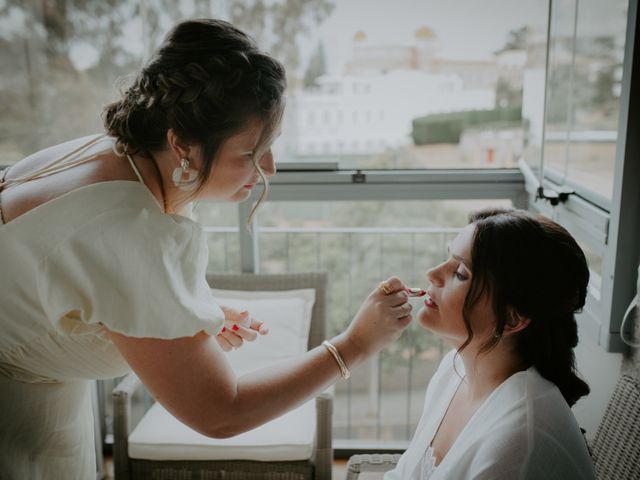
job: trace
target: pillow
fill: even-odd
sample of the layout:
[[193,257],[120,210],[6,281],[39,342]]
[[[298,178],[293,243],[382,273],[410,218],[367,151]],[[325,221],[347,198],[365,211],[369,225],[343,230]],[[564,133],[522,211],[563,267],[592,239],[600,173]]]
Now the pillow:
[[211,288],[212,294],[218,304],[234,308],[239,311],[248,310],[251,316],[265,323],[270,332],[265,336],[259,335],[254,342],[245,342],[241,348],[227,353],[227,357],[237,376],[302,354],[307,351],[309,331],[313,306],[315,302],[315,289],[304,289],[280,291],[248,291],[226,290]]

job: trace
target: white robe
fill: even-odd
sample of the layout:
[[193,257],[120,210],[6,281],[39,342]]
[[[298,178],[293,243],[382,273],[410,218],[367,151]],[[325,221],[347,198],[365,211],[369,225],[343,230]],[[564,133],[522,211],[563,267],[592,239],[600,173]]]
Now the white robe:
[[[556,386],[542,377],[532,366],[527,370],[514,374],[493,391],[470,419],[429,479],[477,479],[498,480],[503,479],[588,480],[596,478],[584,438],[570,409]],[[385,474],[385,480],[424,480],[420,474],[426,451],[431,443],[458,386],[464,373],[464,366],[461,358],[453,351],[445,356],[427,388],[424,410],[412,442],[395,469]]]

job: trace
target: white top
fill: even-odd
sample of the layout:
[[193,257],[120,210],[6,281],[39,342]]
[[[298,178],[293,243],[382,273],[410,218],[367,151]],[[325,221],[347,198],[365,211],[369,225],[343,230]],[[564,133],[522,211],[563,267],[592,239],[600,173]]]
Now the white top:
[[196,335],[200,330],[215,334],[222,324],[224,315],[214,300],[205,278],[208,256],[205,234],[200,226],[187,218],[163,213],[147,186],[135,181],[111,181],[84,186],[47,202],[0,226],[0,330],[0,478],[44,478],[85,479],[95,475],[93,424],[88,380],[121,376],[130,369],[106,334],[106,328],[133,337],[173,338]]
[[[586,480],[595,479],[592,463],[583,437],[572,413],[557,387],[545,379],[533,368],[514,374],[493,391],[471,418],[442,460],[428,478],[432,480],[453,479],[502,480],[524,479],[567,480]],[[453,350],[445,356],[427,388],[424,410],[412,442],[395,469],[385,474],[385,480],[423,480],[422,472],[426,450],[431,443],[457,388],[462,380],[458,373],[464,376],[464,364]]]
[[435,472],[436,468],[436,461],[435,452],[432,446],[429,446],[424,454],[421,458],[418,470],[416,470],[420,472],[418,478],[422,480],[429,480]]

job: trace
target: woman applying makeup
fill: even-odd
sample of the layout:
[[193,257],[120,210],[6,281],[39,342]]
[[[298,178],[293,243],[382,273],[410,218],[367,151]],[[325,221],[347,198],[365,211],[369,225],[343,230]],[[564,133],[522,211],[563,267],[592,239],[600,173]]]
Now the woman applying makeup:
[[349,370],[394,340],[411,321],[411,306],[402,281],[393,277],[371,292],[345,331],[291,362],[237,377],[223,354],[265,331],[259,322],[216,303],[205,277],[209,253],[204,229],[188,217],[189,203],[200,198],[232,203],[249,200],[252,189],[261,184],[265,195],[269,178],[276,171],[271,145],[279,131],[284,107],[285,73],[281,64],[258,48],[252,39],[225,21],[204,19],[179,22],[119,99],[104,107],[104,133],[68,141],[33,154],[0,173],[0,329],[0,479],[86,479],[96,476],[90,380],[121,376],[132,369],[161,404],[181,421],[204,435],[220,438],[236,435],[277,417],[315,396],[337,380],[349,377]]

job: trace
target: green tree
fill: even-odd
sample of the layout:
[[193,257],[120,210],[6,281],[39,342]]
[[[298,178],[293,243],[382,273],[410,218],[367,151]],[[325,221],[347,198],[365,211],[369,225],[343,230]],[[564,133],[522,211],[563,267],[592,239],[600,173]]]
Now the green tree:
[[[116,80],[138,69],[145,56],[158,46],[169,25],[182,18],[210,16],[211,6],[209,0],[195,0],[189,5],[171,0],[149,0],[143,3],[135,0],[53,0],[45,2],[34,0],[6,0],[0,3],[0,23],[10,27],[0,30],[0,112],[0,151],[3,155],[3,162],[15,161],[38,149],[67,139],[101,131],[100,113],[103,105],[117,96],[114,86]],[[300,64],[299,39],[330,13],[333,7],[331,0],[282,0],[278,2],[265,2],[261,0],[232,0],[229,4],[231,21],[256,38],[262,49],[269,50],[292,71]],[[88,66],[78,69],[74,63],[74,52],[81,48],[92,51],[94,57]]]
[[495,53],[498,53],[511,50],[526,50],[527,46],[528,39],[531,32],[530,28],[526,26],[522,26],[522,27],[508,31],[504,46]]
[[304,76],[304,81],[303,83],[305,88],[311,88],[317,85],[317,79],[326,73],[326,58],[323,44],[319,43],[316,49],[310,59]]
[[282,0],[278,2],[266,2],[262,0],[232,0],[230,7],[231,22],[251,34],[263,48],[271,52],[274,56],[282,61],[289,73],[296,72],[300,65],[300,54],[298,42],[301,36],[307,33],[315,26],[319,24],[333,11],[334,5],[331,0]]

